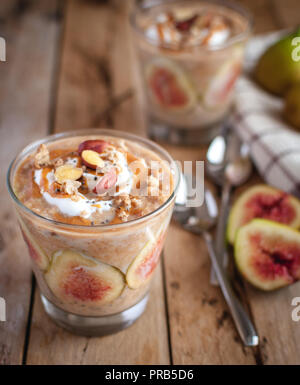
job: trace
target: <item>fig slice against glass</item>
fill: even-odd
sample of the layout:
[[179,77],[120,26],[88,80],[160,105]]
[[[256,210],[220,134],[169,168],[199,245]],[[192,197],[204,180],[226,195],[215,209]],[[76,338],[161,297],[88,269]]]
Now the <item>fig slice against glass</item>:
[[239,228],[255,218],[262,218],[285,224],[296,229],[300,227],[300,201],[295,197],[275,188],[263,184],[261,185],[256,185],[246,190],[235,202],[230,212],[227,227],[227,238],[229,242],[233,244],[237,231]]
[[49,260],[46,254],[34,239],[28,228],[22,219],[18,216],[18,218],[22,235],[25,242],[28,248],[28,251],[34,263],[42,270],[46,270],[49,264]]
[[126,275],[126,279],[128,286],[132,289],[136,289],[147,282],[152,275],[159,261],[159,259],[163,246],[166,233],[164,225],[158,232],[158,236],[153,239],[149,240],[141,251],[136,257],[129,267]]
[[123,274],[118,269],[75,251],[71,250],[62,250],[54,253],[50,268],[44,276],[50,288],[56,297],[65,303],[73,304],[75,303],[95,307],[109,303],[120,296],[125,286],[125,282]]
[[146,79],[152,100],[164,110],[169,110],[173,112],[185,112],[195,107],[197,99],[193,86],[187,74],[177,65],[171,61],[162,58],[153,60],[146,68]]
[[236,81],[240,74],[242,67],[242,61],[241,59],[243,54],[241,49],[237,49],[233,56],[227,61],[223,65],[218,71],[216,75],[211,80],[202,97],[202,102],[204,107],[208,109],[214,109],[219,107],[223,105],[233,91]]
[[234,249],[235,260],[240,273],[252,284],[258,288],[264,290],[274,290],[292,283],[300,279],[300,233],[288,226],[264,219],[254,219],[238,231],[235,242]]

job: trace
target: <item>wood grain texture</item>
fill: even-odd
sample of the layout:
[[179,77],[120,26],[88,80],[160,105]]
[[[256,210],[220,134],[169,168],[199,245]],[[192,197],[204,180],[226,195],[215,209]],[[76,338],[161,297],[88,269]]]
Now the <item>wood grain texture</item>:
[[284,0],[286,1],[278,0],[273,0],[274,8],[274,18],[276,18],[278,25],[279,28],[293,28],[298,26],[298,28],[300,24],[300,20],[299,11],[300,5],[298,0]]
[[[209,280],[211,266],[204,240],[200,237],[185,231],[173,222],[170,227],[164,253],[169,319],[171,335],[171,345],[174,364],[255,364],[254,356],[256,351],[250,348],[243,347],[238,336],[220,289],[210,285]],[[174,158],[180,160],[190,160],[194,161],[204,159],[206,148],[180,148],[168,145],[167,148]]]
[[[127,23],[129,2],[118,1],[107,5],[100,5],[95,2],[75,1],[68,2],[66,13],[65,35],[62,50],[61,71],[59,81],[55,131],[94,126],[103,126],[142,133],[142,127],[133,129],[136,122],[142,120],[131,96],[123,100],[118,97],[130,90],[133,96],[131,70],[132,56],[128,54],[126,67],[120,65],[121,56],[129,42],[129,29]],[[55,326],[46,316],[37,293],[36,294],[27,359],[27,364],[166,364],[170,363],[161,267],[156,273],[147,310],[139,320],[132,327],[115,335],[101,338],[89,338],[74,336]],[[105,116],[100,121],[98,116]]]
[[[273,293],[259,292],[243,282],[233,268],[232,275],[236,289],[251,313],[261,338],[260,349],[243,348],[220,291],[209,284],[210,264],[203,238],[184,232],[175,223],[171,224],[164,252],[164,268],[159,267],[155,275],[149,305],[144,315],[130,328],[115,335],[102,338],[88,338],[71,335],[55,325],[45,314],[39,298],[39,292],[35,291],[32,320],[29,316],[31,277],[29,259],[18,253],[24,246],[7,202],[9,198],[4,185],[5,174],[0,173],[0,295],[7,300],[8,321],[0,324],[0,363],[22,363],[27,322],[29,317],[29,340],[26,358],[28,364],[167,364],[171,362],[179,364],[300,364],[300,326],[291,319],[291,299],[299,295],[300,283]],[[1,144],[0,159],[2,170],[6,169],[11,158],[24,144],[44,135],[50,130],[57,132],[80,128],[105,127],[146,135],[142,93],[128,20],[128,14],[134,0],[93,1],[89,0],[19,1],[2,0],[0,4],[0,21],[1,33],[7,40],[7,63],[0,63],[0,126]],[[293,27],[299,22],[300,0],[235,0],[250,9],[254,16],[254,33],[262,33],[281,28]],[[180,160],[200,160],[204,158],[206,147],[177,147],[164,145],[174,158]],[[236,191],[234,198],[244,189],[259,180],[256,173],[246,186]],[[59,19],[58,4],[64,11],[63,18]],[[164,299],[163,277],[167,295]],[[170,331],[170,348],[168,344],[168,326]],[[64,23],[63,33],[59,26]]]
[[133,35],[128,18],[134,2],[130,0],[121,2],[120,0],[113,0],[112,2],[114,11],[115,31],[114,47],[112,51],[111,60],[111,66],[113,74],[113,94],[116,101],[121,100],[122,102],[117,105],[115,109],[114,119],[115,127],[119,130],[126,131],[144,136],[146,135],[146,121],[143,113],[144,105],[143,93],[136,54],[134,47]]
[[59,24],[56,18],[56,0],[51,3],[44,1],[22,5],[16,1],[5,1],[0,4],[1,28],[1,35],[6,39],[7,49],[7,62],[0,62],[0,80],[1,84],[0,97],[0,136],[0,161],[1,165],[0,184],[0,288],[0,296],[5,297],[7,309],[7,322],[0,322],[0,364],[18,364],[22,362],[26,328],[30,301],[31,285],[31,274],[30,261],[13,214],[13,209],[5,183],[5,173],[12,158],[19,150],[33,140],[43,136],[47,133],[49,121],[48,116],[51,100],[51,81],[54,63],[54,58],[57,35]]
[[[247,296],[256,325],[260,336],[259,359],[263,364],[300,364],[300,358],[299,350],[300,332],[299,325],[292,321],[291,314],[293,308],[291,302],[293,297],[299,296],[300,284],[297,283],[289,287],[279,290],[273,293],[266,293],[258,291],[246,284],[246,290]],[[257,0],[253,2],[248,2],[253,8],[256,21],[256,31],[260,33],[269,30],[294,27],[299,21],[299,17],[300,5],[299,1],[288,0],[286,1],[274,0],[266,2]],[[244,190],[258,180],[255,175],[249,183],[236,191],[234,199]],[[267,7],[270,12],[262,11],[263,2]],[[273,28],[267,19],[270,15],[274,26]],[[261,13],[256,11],[260,9]]]
[[249,10],[253,18],[253,33],[255,34],[259,33],[263,33],[280,28],[280,26],[278,23],[277,16],[274,12],[274,0],[238,0],[235,2],[243,6],[248,10]]
[[[204,242],[196,236],[187,233],[173,224],[171,227],[165,252],[166,275],[173,360],[175,364],[220,364],[265,363],[276,364],[299,363],[299,354],[297,341],[300,340],[298,324],[291,320],[291,300],[299,291],[299,283],[293,286],[270,295],[256,291],[249,286],[239,285],[239,277],[234,270],[233,276],[243,298],[247,297],[247,305],[250,309],[261,338],[261,344],[259,348],[243,348],[219,289],[211,287],[209,283],[209,277],[210,265]],[[289,27],[295,25],[295,18],[290,18],[291,8],[279,1],[258,0],[254,1],[240,0],[239,3],[246,6],[254,14],[254,33],[263,33],[278,28]],[[199,160],[204,158],[205,149],[192,152],[182,148],[168,146],[168,149],[175,159],[190,160]],[[255,174],[243,189],[259,181]],[[293,2],[293,13],[298,8]],[[241,192],[237,190],[235,197]],[[288,345],[285,341],[292,341]]]

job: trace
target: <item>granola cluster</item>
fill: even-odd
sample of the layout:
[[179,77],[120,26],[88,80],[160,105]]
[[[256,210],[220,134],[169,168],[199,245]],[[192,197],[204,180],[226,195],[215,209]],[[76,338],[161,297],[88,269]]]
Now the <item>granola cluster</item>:
[[146,33],[149,37],[157,40],[162,44],[166,43],[168,44],[172,43],[180,49],[186,46],[196,45],[201,46],[214,46],[225,43],[230,38],[232,31],[232,24],[230,19],[223,15],[211,11],[195,12],[194,10],[184,9],[178,9],[173,12],[163,13],[158,15],[156,20],[146,29]]
[[123,194],[125,195],[120,195],[115,198],[114,201],[114,205],[116,210],[116,214],[118,218],[124,222],[128,220],[130,210],[132,209],[136,210],[142,208],[142,199],[138,197],[132,196],[128,194]]
[[62,190],[63,192],[72,196],[77,196],[78,194],[78,190],[81,185],[81,182],[77,181],[69,180],[67,180],[62,183]]
[[48,149],[45,144],[41,144],[38,148],[34,158],[34,163],[36,168],[39,169],[43,167],[51,165],[49,152]]

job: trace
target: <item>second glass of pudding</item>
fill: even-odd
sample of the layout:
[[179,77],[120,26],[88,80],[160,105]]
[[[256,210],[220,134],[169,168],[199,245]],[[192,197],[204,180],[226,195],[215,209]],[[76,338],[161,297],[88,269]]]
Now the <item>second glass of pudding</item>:
[[178,170],[169,155],[160,147],[146,139],[112,130],[86,130],[51,136],[30,145],[23,150],[12,163],[8,173],[8,187],[16,209],[20,228],[28,249],[46,313],[58,324],[75,333],[91,336],[113,333],[130,325],[142,314],[146,306],[150,283],[162,249],[173,207],[178,183]]
[[251,30],[251,23],[249,15],[245,10],[230,3],[225,2],[193,0],[152,0],[142,2],[135,10],[131,17],[131,22],[133,29],[143,83],[146,96],[149,136],[154,139],[166,141],[177,144],[196,144],[209,142],[220,130],[232,106],[234,94],[234,86],[241,71],[245,44]]

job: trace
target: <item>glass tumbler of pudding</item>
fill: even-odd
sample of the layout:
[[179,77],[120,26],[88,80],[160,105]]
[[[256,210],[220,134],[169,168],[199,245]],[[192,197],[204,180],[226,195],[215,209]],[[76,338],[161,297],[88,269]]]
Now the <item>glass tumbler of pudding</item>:
[[209,141],[218,133],[232,106],[234,94],[234,86],[241,71],[245,44],[251,30],[251,23],[250,18],[246,11],[241,8],[226,2],[222,2],[194,0],[149,0],[136,7],[131,17],[131,21],[146,98],[149,136],[154,139],[166,141],[177,144],[190,144],[205,143]]
[[174,204],[179,172],[169,155],[160,147],[146,139],[112,130],[101,129],[80,131],[54,135],[33,143],[25,148],[12,163],[8,172],[8,188],[14,203],[21,231],[30,255],[33,269],[40,289],[42,302],[46,313],[58,324],[75,333],[86,335],[103,335],[118,331],[132,324],[143,312],[147,302],[150,282],[159,259]]

